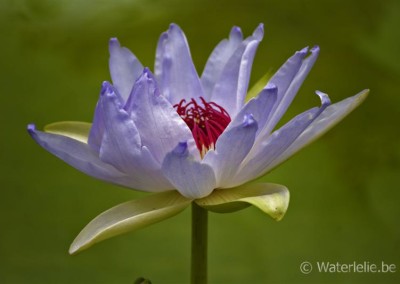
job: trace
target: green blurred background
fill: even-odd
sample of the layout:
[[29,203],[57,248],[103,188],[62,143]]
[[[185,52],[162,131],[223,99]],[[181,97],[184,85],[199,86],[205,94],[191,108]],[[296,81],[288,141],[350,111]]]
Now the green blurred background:
[[[217,43],[228,34],[232,25],[239,25],[248,36],[260,21],[265,23],[265,38],[258,50],[252,75],[252,83],[268,71],[274,71],[295,51],[307,45],[320,44],[320,57],[289,111],[287,118],[320,103],[313,93],[316,88],[328,93],[333,101],[338,101],[365,88],[371,88],[370,96],[363,105],[321,139],[266,176],[265,180],[286,185],[291,190],[291,203],[285,219],[277,223],[254,208],[227,215],[210,214],[209,235],[209,283],[400,283],[400,190],[399,186],[400,154],[399,114],[400,110],[399,82],[400,70],[400,1],[345,0],[311,1],[247,0],[169,1],[133,0],[103,1],[0,0],[0,46],[1,118],[2,138],[0,142],[1,167],[0,230],[0,283],[132,283],[140,276],[148,277],[155,283],[188,283],[190,263],[190,209],[173,218],[145,229],[106,241],[76,256],[68,256],[68,247],[80,230],[97,214],[121,202],[144,195],[95,180],[68,166],[36,145],[26,133],[26,123],[35,122],[39,128],[51,122],[66,120],[91,121],[101,82],[108,79],[108,38],[116,36],[139,57],[144,65],[153,66],[155,49],[159,34],[172,22],[178,23],[186,32],[196,66],[201,72],[209,54]],[[334,274],[313,272],[305,276],[298,268],[303,261],[328,261],[344,263],[362,262],[396,264],[397,272],[384,274],[360,273]]]

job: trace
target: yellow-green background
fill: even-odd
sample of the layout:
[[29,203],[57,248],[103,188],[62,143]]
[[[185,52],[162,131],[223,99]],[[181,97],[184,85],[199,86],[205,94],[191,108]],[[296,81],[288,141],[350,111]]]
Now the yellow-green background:
[[[158,35],[172,22],[178,23],[186,32],[196,66],[200,72],[214,46],[227,35],[233,25],[241,26],[246,36],[261,22],[265,23],[265,37],[256,56],[252,78],[253,83],[267,71],[274,71],[295,51],[307,45],[320,44],[320,57],[289,111],[285,119],[320,103],[313,93],[316,88],[328,93],[333,101],[338,101],[365,88],[371,88],[370,96],[364,104],[325,136],[267,176],[265,180],[286,185],[291,190],[291,204],[283,221],[277,223],[254,208],[227,215],[210,214],[209,231],[209,283],[400,283],[400,244],[399,207],[400,142],[399,125],[400,95],[400,1],[344,0],[315,1],[249,0],[168,1],[134,0],[102,1],[0,0],[0,110],[1,126],[0,153],[0,283],[132,283],[140,276],[148,277],[155,283],[188,283],[190,263],[190,209],[173,218],[140,231],[106,241],[76,256],[68,256],[68,246],[83,226],[99,213],[121,202],[139,197],[143,194],[94,180],[68,166],[36,145],[26,133],[26,123],[35,122],[39,128],[48,123],[65,120],[90,121],[102,81],[108,79],[108,38],[116,36],[139,57],[143,64],[152,68]],[[335,274],[313,272],[305,276],[298,270],[302,261],[330,261],[344,263],[362,262],[395,264],[398,272],[383,274],[361,273]]]

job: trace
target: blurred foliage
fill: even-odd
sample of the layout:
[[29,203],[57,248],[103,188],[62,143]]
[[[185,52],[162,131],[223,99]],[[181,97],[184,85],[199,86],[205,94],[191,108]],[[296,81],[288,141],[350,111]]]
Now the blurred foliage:
[[[108,38],[115,36],[135,53],[146,66],[153,66],[157,38],[170,22],[177,22],[186,32],[196,66],[200,72],[208,56],[218,41],[227,36],[231,26],[239,24],[248,35],[260,21],[265,23],[266,35],[255,59],[252,82],[256,82],[267,72],[275,71],[293,52],[307,45],[319,44],[322,48],[320,57],[285,119],[319,103],[313,92],[317,88],[330,94],[334,102],[368,88],[372,89],[369,98],[359,109],[321,139],[267,176],[265,180],[286,185],[291,190],[291,204],[284,220],[277,223],[255,209],[248,209],[232,214],[210,214],[209,243],[210,283],[400,283],[400,265],[399,186],[400,152],[399,118],[400,106],[399,86],[400,64],[400,6],[398,1],[346,0],[289,0],[207,1],[193,0],[126,0],[104,1],[0,0],[0,80],[2,91],[0,96],[2,129],[0,179],[3,196],[0,201],[0,283],[132,283],[141,276],[151,279],[153,283],[186,283],[189,278],[190,236],[189,210],[173,218],[144,230],[106,241],[74,257],[67,255],[69,244],[88,221],[99,213],[121,202],[139,197],[144,193],[122,189],[90,178],[67,166],[37,146],[26,134],[25,125],[33,121],[40,127],[50,122],[66,120],[90,121],[102,80],[108,80]],[[397,273],[301,274],[298,267],[302,261],[320,261],[394,263],[397,267]]]

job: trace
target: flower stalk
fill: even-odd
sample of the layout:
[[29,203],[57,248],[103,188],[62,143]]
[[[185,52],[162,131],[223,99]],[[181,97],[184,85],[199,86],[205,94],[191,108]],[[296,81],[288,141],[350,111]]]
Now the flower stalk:
[[191,284],[207,284],[207,247],[208,225],[208,211],[205,209],[199,206],[194,202],[192,204],[192,228],[191,269]]

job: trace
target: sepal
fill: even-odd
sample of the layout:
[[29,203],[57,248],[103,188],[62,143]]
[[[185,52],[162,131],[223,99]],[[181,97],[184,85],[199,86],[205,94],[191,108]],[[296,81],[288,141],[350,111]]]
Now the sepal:
[[49,124],[44,127],[44,131],[48,133],[56,134],[68,137],[79,141],[87,144],[90,129],[92,124],[91,123],[75,121],[60,121],[62,122],[57,122]]
[[282,219],[288,208],[290,196],[288,189],[284,186],[278,184],[266,183],[259,183],[257,184],[247,184],[239,187],[215,190],[212,194],[204,198],[195,201],[198,205],[210,211],[218,213],[227,213],[240,210],[252,205],[258,208],[265,213],[269,215],[274,219],[278,221]]
[[270,72],[265,73],[251,88],[247,93],[245,100],[247,102],[253,98],[257,97],[257,96],[264,88],[265,87],[272,76],[273,75],[272,72],[268,71]]
[[92,220],[78,235],[70,246],[69,253],[74,254],[88,248],[96,243],[104,240],[130,231],[134,231],[171,217],[179,213],[187,207],[192,201],[184,197],[176,191],[168,191],[150,195],[143,198],[130,201],[120,204],[102,213]]

